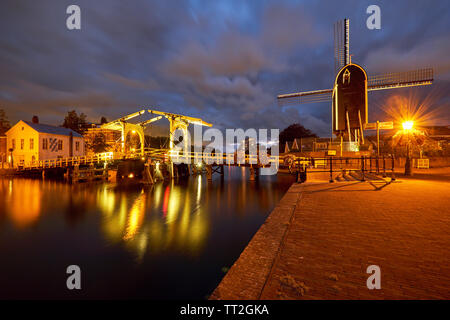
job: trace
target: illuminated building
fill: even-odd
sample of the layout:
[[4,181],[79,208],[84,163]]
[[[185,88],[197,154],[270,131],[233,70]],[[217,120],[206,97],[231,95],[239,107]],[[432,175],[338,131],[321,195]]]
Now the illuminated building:
[[61,127],[31,122],[21,120],[6,132],[7,140],[7,149],[12,163],[14,167],[26,165],[42,160],[64,158],[78,156],[85,156],[84,139],[80,134],[70,129]]

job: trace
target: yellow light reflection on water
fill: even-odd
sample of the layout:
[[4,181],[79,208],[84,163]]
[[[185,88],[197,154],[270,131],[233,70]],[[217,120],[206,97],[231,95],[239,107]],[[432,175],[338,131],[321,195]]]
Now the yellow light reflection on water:
[[145,209],[146,193],[142,190],[141,194],[136,199],[133,204],[128,215],[127,224],[126,230],[123,239],[128,240],[133,239],[140,227],[144,219]]
[[29,226],[38,221],[41,211],[41,204],[42,194],[40,182],[39,180],[26,180],[19,179],[12,181],[11,179],[8,183],[8,193],[6,201],[8,206],[6,206],[9,217],[15,226],[19,228],[24,228]]
[[[165,250],[175,250],[191,254],[200,253],[202,247],[206,240],[208,233],[209,219],[208,214],[202,212],[202,181],[200,177],[195,180],[196,185],[193,194],[173,182],[165,185],[159,184],[150,189],[142,189],[135,199],[131,201],[129,192],[118,194],[108,188],[101,189],[97,195],[98,206],[103,211],[102,229],[106,238],[114,242],[124,242],[127,249],[135,253],[138,261],[142,260],[146,252],[156,253]],[[154,210],[161,213],[151,215]],[[191,199],[194,195],[195,200],[193,205]]]

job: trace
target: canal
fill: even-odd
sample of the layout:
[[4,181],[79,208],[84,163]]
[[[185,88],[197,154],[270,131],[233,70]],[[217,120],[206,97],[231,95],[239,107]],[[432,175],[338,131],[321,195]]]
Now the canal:
[[[262,176],[256,181],[249,181],[248,171],[238,167],[226,169],[224,178],[214,175],[213,181],[208,182],[205,176],[194,176],[184,181],[160,183],[153,186],[123,186],[103,182],[71,185],[63,182],[26,179],[0,179],[0,298],[53,298],[110,299],[131,298],[154,299],[206,299],[214,289],[295,179],[291,176],[282,173],[277,176]],[[78,265],[81,269],[81,290],[67,290],[66,285],[66,268],[70,265]]]

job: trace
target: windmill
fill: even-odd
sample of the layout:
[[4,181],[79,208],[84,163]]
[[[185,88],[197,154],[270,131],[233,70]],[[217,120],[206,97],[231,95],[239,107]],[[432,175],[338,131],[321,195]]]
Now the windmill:
[[420,69],[406,72],[390,73],[368,76],[363,67],[351,62],[349,34],[349,19],[345,19],[335,23],[334,28],[334,43],[335,81],[332,89],[318,90],[277,95],[277,98],[281,104],[287,103],[311,103],[332,101],[332,131],[341,141],[341,156],[342,154],[342,144],[344,137],[347,137],[350,144],[354,143],[359,149],[359,145],[364,143],[364,133],[368,120],[368,91],[382,90],[408,87],[412,87],[432,84],[433,80],[433,68]]

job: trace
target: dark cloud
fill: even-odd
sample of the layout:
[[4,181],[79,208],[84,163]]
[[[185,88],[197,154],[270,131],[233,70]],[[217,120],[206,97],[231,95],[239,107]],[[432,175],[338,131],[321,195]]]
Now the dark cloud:
[[[382,29],[373,31],[366,29],[366,9],[373,1],[235,1],[137,1],[93,1],[5,0],[0,3],[0,105],[14,122],[38,114],[43,122],[59,123],[67,110],[76,109],[87,114],[92,121],[104,115],[111,119],[136,111],[145,106],[157,106],[161,109],[201,117],[220,128],[282,128],[294,122],[300,122],[322,135],[329,135],[330,105],[326,103],[280,108],[275,98],[278,93],[330,88],[333,81],[333,22],[348,16],[351,22],[351,49],[354,61],[366,67],[369,74],[433,66],[437,72],[435,85],[442,93],[435,105],[448,105],[448,91],[450,87],[450,60],[448,56],[450,40],[450,10],[448,0],[434,1],[432,5],[427,1],[376,1],[382,9]],[[66,9],[69,4],[78,4],[82,11],[82,31],[68,31],[65,26]],[[395,90],[391,90],[370,95],[370,118],[384,117],[381,106]],[[424,88],[417,91],[426,96],[432,89]],[[443,110],[442,119],[448,119],[449,111]]]

